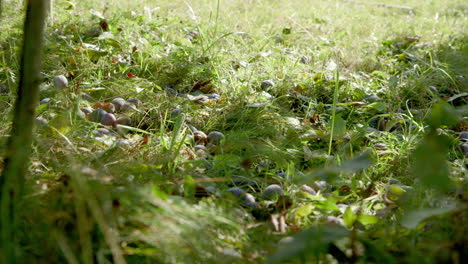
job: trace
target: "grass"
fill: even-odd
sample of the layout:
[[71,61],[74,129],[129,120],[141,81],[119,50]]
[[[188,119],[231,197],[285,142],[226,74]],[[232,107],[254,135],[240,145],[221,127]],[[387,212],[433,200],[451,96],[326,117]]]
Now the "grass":
[[[440,1],[385,1],[389,4],[411,6],[414,11],[343,1],[212,1],[101,1],[55,1],[53,18],[48,22],[41,99],[51,98],[51,102],[37,107],[36,114],[48,120],[48,125],[37,127],[22,214],[21,257],[26,261],[37,263],[115,263],[122,258],[128,263],[258,263],[264,262],[309,263],[438,263],[462,260],[466,213],[466,155],[460,146],[464,141],[458,135],[467,130],[466,95],[467,87],[466,4],[462,0]],[[0,34],[0,83],[5,85],[0,98],[2,147],[8,134],[18,69],[18,52],[21,42],[21,5],[16,1],[4,1]],[[79,108],[110,102],[116,97],[140,99],[142,105],[116,116],[129,116],[132,121],[128,128],[111,129],[111,136],[96,137],[94,132],[102,126],[83,117]],[[220,131],[226,137],[216,146],[206,145],[208,151],[195,149],[196,143],[184,119],[203,132]],[[261,207],[247,208],[226,191],[235,185],[254,195]],[[274,183],[281,185],[285,196],[278,202],[262,201],[262,190]],[[66,75],[70,83],[66,91],[56,91],[52,84],[53,76]],[[420,168],[416,164],[440,164],[441,174]],[[196,95],[219,94],[219,100],[197,101]],[[315,196],[300,190],[303,183],[319,191]],[[320,190],[318,180],[326,180],[330,186]],[[447,211],[420,211],[427,208],[451,209]],[[174,96],[169,89],[190,96]],[[310,236],[323,238],[316,243],[310,241]],[[84,92],[93,99],[81,99]],[[452,123],[447,116],[459,116]],[[174,109],[182,110],[183,114],[173,114]],[[262,85],[268,79],[274,86]]]

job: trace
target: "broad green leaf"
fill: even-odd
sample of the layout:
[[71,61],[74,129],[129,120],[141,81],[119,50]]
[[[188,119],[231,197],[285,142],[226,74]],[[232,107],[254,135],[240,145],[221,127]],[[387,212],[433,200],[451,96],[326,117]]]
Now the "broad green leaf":
[[349,160],[345,161],[341,164],[340,169],[348,170],[353,172],[356,171],[367,168],[372,165],[371,155],[371,151],[370,150],[366,150],[359,155]]
[[309,200],[316,201],[324,201],[326,200],[323,196],[319,195],[314,195],[307,193],[305,193],[305,197],[309,199]]
[[42,104],[37,106],[35,112],[36,115],[38,116],[44,112],[49,108],[49,103],[45,103],[47,104]]
[[121,45],[120,42],[114,39],[109,38],[105,40],[106,43],[115,48],[120,49],[121,49]]
[[273,254],[267,258],[266,263],[280,263],[298,258],[302,259],[313,257],[317,257],[322,254],[326,254],[329,243],[336,241],[349,235],[349,231],[343,227],[334,225],[335,226],[315,227],[300,233],[294,236],[291,241],[283,244]]
[[379,112],[383,112],[384,111],[388,108],[387,104],[386,104],[382,102],[374,102],[368,105],[367,106],[367,107],[375,110]]
[[298,208],[295,213],[296,217],[301,218],[307,217],[308,216],[313,212],[314,206],[311,204],[307,204]]
[[106,41],[104,42],[116,48],[120,49],[121,47],[121,46],[120,42],[116,40],[114,35],[110,32],[103,32],[98,38],[99,40]]
[[387,188],[387,196],[390,200],[395,201],[399,199],[406,191],[400,186],[396,185],[389,185]]
[[153,88],[159,90],[157,91],[161,91],[164,89],[162,87],[156,84],[154,84]]
[[379,221],[379,218],[377,216],[371,215],[359,215],[357,219],[362,225],[366,226],[370,225],[375,224]]
[[90,61],[95,61],[102,57],[107,55],[108,54],[107,52],[92,50],[87,50],[86,54]]
[[441,191],[447,191],[452,184],[449,178],[449,169],[447,163],[447,156],[449,144],[449,140],[446,136],[429,133],[419,145],[414,152],[415,161],[414,163],[413,170],[416,176],[420,178],[422,183],[426,186]]
[[317,201],[313,203],[317,208],[324,210],[335,211],[339,211],[339,209],[337,205],[333,202],[328,200],[323,200],[325,201]]
[[362,169],[368,168],[372,163],[371,158],[371,152],[367,150],[350,160],[345,161],[339,166],[331,166],[316,170],[310,173],[304,177],[296,179],[303,183],[309,183],[319,179],[331,183],[342,173],[349,173],[358,171]]
[[342,137],[346,132],[346,122],[340,115],[336,115],[334,120],[333,137],[334,139]]
[[97,46],[92,44],[84,43],[82,45],[85,50],[88,57],[91,61],[95,61],[101,57],[106,56],[108,53],[108,51]]
[[454,210],[456,209],[450,208],[428,208],[424,209],[420,209],[412,211],[406,214],[406,216],[402,219],[401,224],[405,227],[411,229],[416,228],[421,222],[430,217],[437,216]]
[[352,227],[357,219],[357,215],[355,215],[350,207],[347,207],[345,213],[343,215],[343,220],[345,224],[348,228]]
[[426,120],[429,125],[430,126],[434,129],[442,126],[446,126],[450,127],[459,123],[460,121],[460,117],[459,117],[455,108],[446,102],[442,101],[439,101],[431,110],[431,112],[427,120]]

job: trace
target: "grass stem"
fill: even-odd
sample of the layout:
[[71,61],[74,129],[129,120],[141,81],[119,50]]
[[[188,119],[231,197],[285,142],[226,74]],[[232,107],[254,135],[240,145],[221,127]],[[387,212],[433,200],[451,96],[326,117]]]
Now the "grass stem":
[[330,136],[328,148],[328,155],[331,155],[332,145],[333,141],[334,131],[336,116],[336,108],[338,99],[339,91],[339,71],[337,67],[335,77],[335,84],[333,97],[332,114],[331,123]]

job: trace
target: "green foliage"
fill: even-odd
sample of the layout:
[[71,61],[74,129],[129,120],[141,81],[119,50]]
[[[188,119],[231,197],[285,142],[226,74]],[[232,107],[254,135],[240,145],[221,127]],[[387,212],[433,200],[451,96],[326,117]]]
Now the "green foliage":
[[455,209],[449,208],[435,208],[431,209],[420,209],[411,211],[407,213],[402,221],[402,224],[404,227],[412,229],[418,227],[422,222],[428,218],[436,216],[447,213],[454,210]]
[[446,161],[447,159],[447,153],[449,148],[450,140],[445,136],[437,135],[433,133],[429,133],[416,149],[414,155],[415,159],[414,172],[421,180],[421,183],[430,188],[437,189],[441,191],[448,191],[451,186],[451,183],[449,177],[449,169]]
[[324,254],[327,252],[329,244],[334,242],[349,235],[349,231],[342,227],[336,226],[330,226],[328,227],[324,227],[312,228],[301,232],[291,238],[291,240],[280,246],[276,252],[267,259],[266,263],[281,263],[285,261],[292,261],[296,259],[301,262],[305,262],[313,260],[318,260],[320,255]]
[[421,183],[430,188],[433,188],[443,192],[449,190],[453,185],[449,177],[449,170],[447,162],[447,156],[451,143],[452,145],[451,139],[447,135],[441,134],[438,130],[441,126],[450,127],[459,124],[460,120],[458,115],[452,107],[445,103],[442,102],[437,104],[431,109],[431,113],[427,120],[427,122],[431,129],[417,147],[414,153],[415,162],[414,167],[414,173],[421,179]]
[[426,122],[428,123],[428,124],[432,129],[436,129],[442,127],[451,127],[458,124],[461,121],[455,109],[445,102],[438,102],[431,110],[431,112]]
[[[395,0],[394,4],[407,5],[415,10],[364,3],[321,1],[158,1],[133,1],[56,1],[46,32],[46,48],[40,96],[51,101],[36,108],[36,115],[50,122],[36,129],[25,198],[20,217],[22,251],[29,263],[113,263],[120,254],[127,263],[393,263],[441,263],[461,261],[466,219],[466,139],[461,132],[466,131],[466,37],[464,23],[466,5],[461,0],[424,2]],[[7,140],[13,95],[17,81],[21,25],[18,0],[4,7],[0,30],[0,112],[0,144]],[[93,120],[79,109],[104,107],[117,98],[136,98],[143,102],[114,113],[116,118],[127,117],[131,122],[107,126]],[[263,190],[274,183],[283,190],[276,201],[264,200]],[[59,92],[52,86],[55,75],[65,75],[70,83],[67,89]],[[215,130],[225,137],[218,142],[202,136]],[[232,187],[240,188],[246,196],[231,195]]]

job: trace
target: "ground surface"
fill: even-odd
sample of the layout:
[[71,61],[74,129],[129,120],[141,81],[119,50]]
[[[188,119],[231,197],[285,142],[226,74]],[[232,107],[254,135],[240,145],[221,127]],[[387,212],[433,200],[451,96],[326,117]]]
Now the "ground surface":
[[[24,258],[35,263],[117,263],[124,259],[128,263],[381,263],[461,263],[466,235],[466,210],[467,107],[467,45],[466,26],[468,5],[463,1],[289,1],[285,0],[201,1],[162,1],[55,1],[47,29],[40,105],[36,108],[37,124],[24,206]],[[1,144],[7,140],[17,80],[18,54],[21,43],[21,6],[14,1],[5,1],[0,28]],[[63,88],[63,81],[61,74],[69,81]]]

